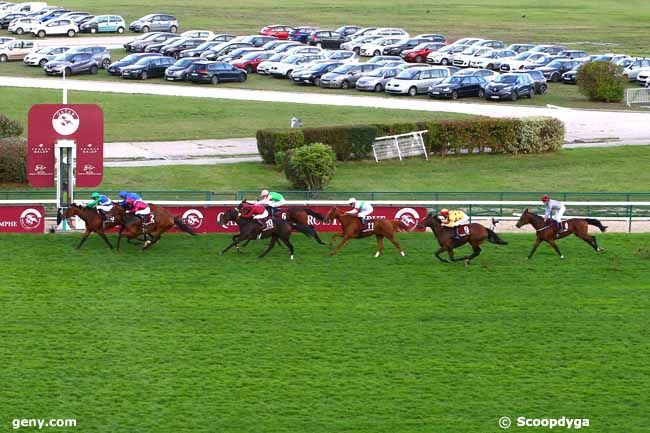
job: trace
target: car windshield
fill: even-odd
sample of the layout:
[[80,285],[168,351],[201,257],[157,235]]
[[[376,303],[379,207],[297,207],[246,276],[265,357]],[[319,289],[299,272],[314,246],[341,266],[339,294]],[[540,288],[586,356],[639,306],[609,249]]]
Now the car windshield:
[[498,83],[510,84],[514,83],[518,80],[516,75],[501,75],[494,81]]
[[565,62],[560,61],[556,60],[555,61],[551,61],[547,66],[551,68],[559,68],[563,66]]
[[464,49],[461,54],[468,55],[470,55],[475,53],[480,49],[475,47],[470,47],[465,49]]
[[395,44],[401,41],[399,40],[401,39],[384,39],[384,40],[379,42],[378,45],[383,46]]
[[214,46],[219,44],[220,42],[209,41],[201,44],[196,47],[197,50],[206,50]]
[[333,73],[338,74],[345,74],[351,71],[355,68],[356,68],[356,65],[352,65],[348,64],[347,65],[343,65],[339,66],[332,71]]
[[143,58],[139,60],[135,63],[135,66],[145,66],[149,63],[151,59],[149,58]]
[[396,79],[403,79],[405,80],[412,79],[422,70],[415,68],[410,68],[400,72],[396,77]]
[[246,54],[241,57],[242,60],[253,60],[257,58],[262,53],[258,52],[251,52]]
[[173,64],[173,66],[178,67],[186,67],[196,62],[196,59],[189,58],[185,58],[177,61]]
[[440,83],[441,85],[458,84],[462,82],[463,78],[462,76],[452,76],[445,79]]
[[551,57],[545,56],[543,56],[533,61],[536,63],[541,63],[545,64],[550,62],[551,61]]
[[122,62],[134,62],[140,59],[141,57],[137,55],[133,54],[125,57],[120,60]]
[[170,47],[175,47],[180,45],[186,40],[183,38],[173,38],[171,39],[166,41],[166,45],[167,45]]
[[68,62],[69,62],[76,56],[73,54],[63,54],[59,56],[57,56],[56,60]]
[[284,63],[291,64],[295,64],[300,58],[300,56],[292,55],[281,61]]
[[270,61],[279,61],[286,55],[283,53],[278,53],[267,59]]
[[383,77],[389,70],[378,68],[380,69],[376,69],[367,74],[366,75],[366,76],[371,77]]
[[330,64],[325,63],[323,64],[317,64],[313,65],[310,67],[308,69],[309,72],[317,72],[325,68],[330,66]]

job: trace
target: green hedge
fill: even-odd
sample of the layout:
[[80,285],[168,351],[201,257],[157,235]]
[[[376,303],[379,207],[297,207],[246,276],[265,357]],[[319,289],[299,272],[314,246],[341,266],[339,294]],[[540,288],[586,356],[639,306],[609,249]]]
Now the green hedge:
[[623,100],[626,85],[626,81],[622,74],[622,68],[609,62],[600,61],[583,64],[578,70],[576,80],[580,93],[588,97],[590,101],[603,102],[619,102]]
[[[564,124],[555,118],[529,118],[515,119],[477,118],[469,120],[456,120],[387,124],[339,126],[311,128],[263,130],[258,131],[257,136],[258,149],[265,162],[270,164],[279,162],[276,153],[299,147],[305,144],[322,143],[329,145],[335,153],[338,161],[368,158],[372,152],[372,145],[376,137],[401,134],[417,131],[426,130],[425,143],[430,153],[442,154],[467,152],[516,153],[537,153],[560,149],[564,141]],[[281,155],[280,162],[285,157]]]
[[335,155],[331,146],[320,143],[313,143],[315,144],[306,145],[286,152],[286,157],[283,162],[285,175],[295,189],[314,191],[322,191],[329,183],[336,172]]
[[13,137],[19,136],[23,133],[23,129],[22,125],[15,121],[10,119],[4,115],[0,114],[0,138]]
[[27,184],[26,162],[27,150],[26,140],[18,137],[9,137],[5,138],[0,138],[0,183],[14,183]]

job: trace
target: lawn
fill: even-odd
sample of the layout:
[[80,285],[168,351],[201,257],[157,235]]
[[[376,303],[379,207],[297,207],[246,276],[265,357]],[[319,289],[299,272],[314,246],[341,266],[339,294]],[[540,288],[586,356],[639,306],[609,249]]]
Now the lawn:
[[[305,104],[279,103],[198,98],[185,98],[149,95],[133,95],[85,92],[69,92],[69,103],[98,103],[105,113],[105,138],[106,142],[125,141],[162,141],[192,139],[213,139],[255,136],[257,129],[276,127],[287,127],[291,118],[298,115],[306,126],[338,125],[343,124],[410,122],[415,119],[428,120],[447,118],[464,118],[468,116],[451,113],[424,112],[372,108],[325,106]],[[10,88],[0,88],[0,112],[26,124],[27,114],[33,103],[61,103],[61,92],[57,90]]]
[[599,241],[608,251],[597,255],[576,238],[560,241],[567,260],[561,261],[545,246],[531,262],[524,259],[532,243],[531,235],[506,235],[508,247],[489,245],[471,267],[433,263],[431,235],[401,235],[407,256],[402,259],[388,246],[384,258],[372,259],[374,240],[352,241],[337,257],[327,258],[323,247],[296,235],[297,257],[293,263],[279,246],[265,260],[254,259],[263,246],[253,243],[241,254],[217,255],[229,237],[171,235],[145,254],[130,246],[120,254],[109,252],[100,240],[92,237],[80,252],[73,249],[80,236],[76,235],[0,236],[4,263],[0,271],[0,381],[0,422],[8,427],[15,418],[76,418],[78,427],[58,431],[163,433],[168,432],[280,432],[467,433],[500,431],[496,423],[501,416],[536,418],[589,418],[591,433],[647,432],[650,341],[646,328],[650,320],[648,235],[602,235]]

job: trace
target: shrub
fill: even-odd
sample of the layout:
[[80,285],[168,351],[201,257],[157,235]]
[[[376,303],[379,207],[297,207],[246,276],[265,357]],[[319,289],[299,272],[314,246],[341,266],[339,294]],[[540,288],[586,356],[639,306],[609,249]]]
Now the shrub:
[[286,176],[295,189],[299,189],[313,191],[321,191],[328,185],[334,174],[336,169],[334,152],[330,146],[322,143],[306,145],[289,151],[284,170]]
[[605,102],[619,102],[623,100],[625,87],[625,80],[621,73],[620,68],[610,62],[598,61],[584,64],[578,69],[577,78],[577,82],[580,93],[588,97],[590,101]]
[[0,114],[0,138],[13,137],[20,136],[23,132],[23,127],[17,122],[10,119],[4,115]]
[[258,130],[256,135],[258,150],[264,162],[268,164],[274,164],[276,161],[276,152],[284,151],[302,146],[304,143],[304,138],[302,130],[298,128],[290,129],[272,129]]
[[27,183],[26,163],[27,149],[26,140],[16,137],[0,138],[0,183]]

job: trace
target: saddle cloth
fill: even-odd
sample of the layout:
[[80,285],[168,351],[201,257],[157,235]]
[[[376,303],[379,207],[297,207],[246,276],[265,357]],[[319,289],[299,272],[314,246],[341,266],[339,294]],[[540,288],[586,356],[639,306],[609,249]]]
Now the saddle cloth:
[[468,225],[461,225],[457,227],[456,228],[456,229],[458,237],[462,237],[469,236],[470,234],[470,226]]

